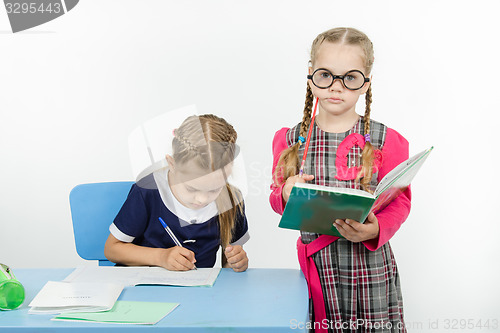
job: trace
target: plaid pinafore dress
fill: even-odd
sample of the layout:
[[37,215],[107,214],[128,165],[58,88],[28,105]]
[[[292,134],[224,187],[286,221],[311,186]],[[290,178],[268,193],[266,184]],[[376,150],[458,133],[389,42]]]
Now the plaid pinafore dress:
[[[327,323],[314,323],[314,304],[310,301],[310,327],[317,327],[316,331],[341,332],[406,332],[403,319],[403,303],[398,272],[394,256],[389,243],[385,244],[376,251],[369,251],[361,242],[356,243],[340,238],[313,255],[313,259],[317,268],[325,305]],[[315,123],[313,126],[308,154],[303,173],[315,175],[313,183],[320,185],[356,188],[355,182],[339,180],[335,178],[337,172],[335,164],[337,150],[341,142],[352,133],[364,134],[364,121],[361,116],[357,123],[346,133],[334,133],[324,132]],[[385,141],[387,126],[372,120],[370,126],[371,142],[375,149],[381,149]],[[348,166],[359,166],[361,149],[355,145],[349,152],[347,159]],[[300,124],[288,130],[286,138],[288,146],[294,145],[298,140]],[[318,234],[301,231],[302,243],[307,244],[318,238]],[[299,148],[299,161],[302,159],[305,144]],[[377,174],[373,174],[372,184],[377,185]]]

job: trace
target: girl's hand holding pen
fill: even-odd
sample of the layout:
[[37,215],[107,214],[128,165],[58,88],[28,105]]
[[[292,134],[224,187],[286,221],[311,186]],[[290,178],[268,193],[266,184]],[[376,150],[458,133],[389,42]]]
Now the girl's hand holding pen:
[[177,246],[165,249],[161,249],[162,253],[160,259],[160,266],[173,271],[182,271],[191,270],[195,268],[195,263],[196,261],[194,253],[186,248]]
[[241,245],[230,245],[226,247],[224,253],[227,260],[227,267],[231,268],[236,272],[241,272],[245,271],[248,267],[248,258],[246,253],[243,249]]
[[163,261],[160,262],[160,266],[164,267],[170,270],[187,270],[196,269],[196,266],[194,264],[196,260],[193,252],[187,249],[185,249],[172,231],[161,217],[158,218],[167,233],[172,239],[177,246],[165,250],[169,251],[168,252],[166,264],[168,266],[163,266]]
[[288,178],[286,181],[282,191],[282,196],[284,201],[287,202],[289,198],[291,191],[293,187],[296,182],[303,183],[304,183],[313,179],[314,177],[313,175],[303,174],[301,175],[303,176],[297,175]]

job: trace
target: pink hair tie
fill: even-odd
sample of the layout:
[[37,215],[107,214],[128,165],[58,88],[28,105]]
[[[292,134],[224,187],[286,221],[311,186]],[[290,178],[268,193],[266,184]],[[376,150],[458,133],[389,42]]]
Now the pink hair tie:
[[364,135],[365,142],[370,142],[371,144],[371,138],[369,133]]

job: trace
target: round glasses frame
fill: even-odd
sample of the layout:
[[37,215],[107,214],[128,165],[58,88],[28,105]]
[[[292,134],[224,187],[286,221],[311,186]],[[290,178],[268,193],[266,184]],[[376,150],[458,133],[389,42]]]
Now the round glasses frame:
[[[332,86],[336,79],[340,79],[342,82],[345,88],[351,90],[357,90],[361,89],[364,85],[365,83],[370,82],[370,78],[366,78],[362,72],[358,70],[351,70],[346,73],[343,75],[335,75],[328,70],[329,69],[322,68],[318,68],[312,73],[314,74],[307,75],[307,79],[310,79],[317,88],[324,89],[330,88]],[[328,72],[331,76],[331,82],[329,85],[325,86],[320,86],[315,83],[313,78],[317,71],[324,71]],[[349,76],[350,73],[360,73],[363,78],[363,83],[357,88],[351,88],[346,85],[345,78]]]

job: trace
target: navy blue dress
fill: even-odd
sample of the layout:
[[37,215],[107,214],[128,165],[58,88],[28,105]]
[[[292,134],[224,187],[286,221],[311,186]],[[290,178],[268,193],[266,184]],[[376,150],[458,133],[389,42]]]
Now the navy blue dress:
[[[132,187],[125,202],[114,220],[114,224],[123,234],[134,238],[131,243],[142,246],[156,248],[168,248],[176,246],[174,242],[165,230],[160,222],[159,217],[163,219],[184,247],[194,252],[196,259],[196,266],[200,268],[213,267],[216,261],[216,254],[220,246],[220,240],[219,219],[217,215],[202,223],[192,224],[179,218],[165,206],[157,187],[153,186],[139,186],[135,183]],[[247,220],[244,212],[237,215],[231,243],[235,243],[247,234],[248,230]],[[145,178],[147,184],[154,184],[153,175]]]

